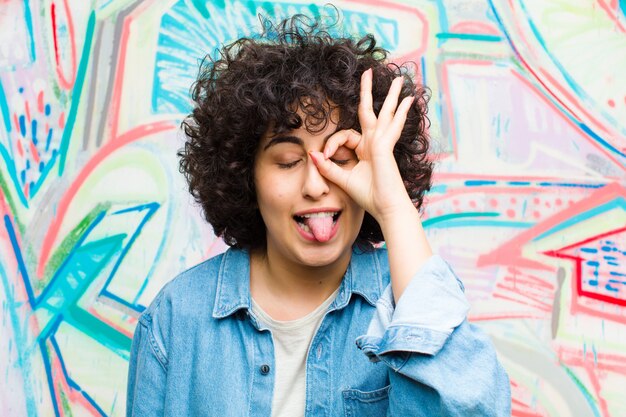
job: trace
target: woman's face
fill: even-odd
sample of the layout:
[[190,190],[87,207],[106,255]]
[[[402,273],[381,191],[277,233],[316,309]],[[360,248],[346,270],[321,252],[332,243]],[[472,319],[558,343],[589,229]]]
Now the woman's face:
[[[312,267],[326,266],[350,256],[352,246],[362,225],[364,211],[344,191],[321,175],[308,154],[309,150],[322,151],[327,140],[337,129],[336,123],[329,120],[325,129],[316,133],[309,133],[304,126],[278,135],[266,133],[260,142],[256,157],[254,175],[258,207],[266,227],[267,253],[278,256],[284,261]],[[341,146],[331,158],[340,166],[350,168],[358,162],[354,152]]]

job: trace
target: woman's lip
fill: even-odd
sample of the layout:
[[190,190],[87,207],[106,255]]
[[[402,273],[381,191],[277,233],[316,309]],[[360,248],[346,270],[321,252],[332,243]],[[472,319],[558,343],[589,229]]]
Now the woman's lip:
[[337,208],[330,208],[323,207],[325,208],[315,208],[301,211],[294,213],[294,216],[302,216],[308,214],[318,213],[325,212],[332,212],[334,213],[341,212],[341,209]]

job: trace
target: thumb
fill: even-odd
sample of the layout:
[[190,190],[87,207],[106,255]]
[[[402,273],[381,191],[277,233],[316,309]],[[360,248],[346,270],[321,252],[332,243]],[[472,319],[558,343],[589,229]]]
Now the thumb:
[[340,187],[345,190],[348,183],[349,171],[344,170],[329,159],[325,159],[323,152],[310,151],[309,154],[319,172],[326,178]]

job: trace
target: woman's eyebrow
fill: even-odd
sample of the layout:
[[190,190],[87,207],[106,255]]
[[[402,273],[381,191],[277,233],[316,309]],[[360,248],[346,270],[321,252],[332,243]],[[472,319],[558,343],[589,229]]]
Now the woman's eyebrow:
[[271,147],[280,143],[292,143],[300,146],[304,146],[304,142],[299,138],[295,136],[290,136],[280,135],[273,138],[265,145],[263,149],[264,151]]
[[[279,135],[274,137],[263,147],[263,151],[264,151],[271,147],[280,143],[292,143],[300,146],[304,146],[304,142],[299,137],[291,135]],[[325,145],[327,141],[332,135],[336,133],[336,130],[335,130],[324,137],[323,145]]]

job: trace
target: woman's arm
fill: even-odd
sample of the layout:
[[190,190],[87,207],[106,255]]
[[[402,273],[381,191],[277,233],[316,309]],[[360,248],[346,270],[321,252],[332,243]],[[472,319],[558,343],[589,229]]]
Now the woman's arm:
[[[391,385],[388,416],[510,416],[510,390],[508,377],[499,363],[489,338],[465,319],[469,308],[459,281],[446,263],[432,253],[419,216],[408,195],[393,155],[393,148],[400,137],[413,97],[407,97],[398,104],[402,83],[401,77],[393,82],[378,117],[372,112],[372,73],[369,69],[362,76],[359,116],[362,132],[347,130],[338,132],[329,139],[323,154],[311,152],[312,157],[321,174],[341,187],[379,223],[387,245],[391,284],[377,305],[377,312],[366,335],[357,339],[358,346],[374,361],[381,361],[388,366]],[[342,169],[329,159],[341,145],[354,150],[359,161],[352,169]]]
[[[363,208],[375,218],[381,227],[389,252],[389,259],[393,292],[397,302],[413,276],[433,253],[424,233],[419,215],[406,190],[393,154],[393,148],[399,139],[414,98],[406,97],[398,104],[404,78],[398,77],[393,82],[377,118],[372,108],[372,73],[371,69],[364,72],[361,78],[360,102],[358,112],[362,133],[351,130],[339,131],[328,140],[323,153],[311,152],[312,157],[321,174],[341,187]],[[354,150],[359,162],[350,170],[343,169],[335,164],[329,159],[341,145]]]
[[365,335],[357,338],[357,346],[375,362],[381,361],[388,366],[391,385],[388,416],[509,416],[511,403],[508,377],[498,361],[490,339],[475,326],[468,323],[466,317],[469,308],[460,283],[446,262],[436,255],[428,260],[412,278],[399,302],[395,304],[390,286],[383,294],[376,305],[376,312]]

